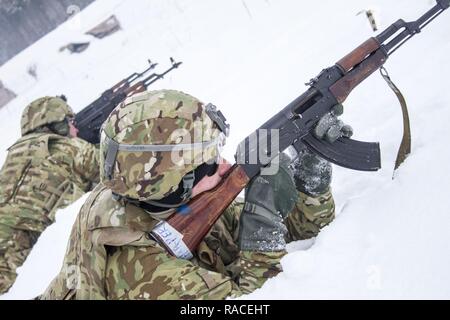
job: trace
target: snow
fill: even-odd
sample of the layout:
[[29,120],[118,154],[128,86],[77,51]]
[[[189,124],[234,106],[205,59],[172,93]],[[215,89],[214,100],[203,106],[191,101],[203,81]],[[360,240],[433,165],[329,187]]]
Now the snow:
[[[377,21],[381,30],[399,18],[415,19],[435,4],[430,0],[349,0],[345,1],[245,0],[216,1],[198,0],[98,0],[73,19],[64,24],[0,68],[0,79],[18,94],[17,98],[0,111],[0,162],[6,158],[6,150],[20,135],[20,115],[27,103],[40,96],[65,93],[76,110],[80,110],[107,88],[131,73],[145,68],[147,57],[159,62],[161,70],[169,65],[169,56],[184,62],[183,66],[153,87],[179,89],[219,106],[232,124],[232,133],[224,153],[231,159],[239,141],[263,123],[266,118],[289,103],[306,89],[304,83],[374,34],[367,19],[357,13],[365,9],[375,9]],[[450,135],[450,93],[448,86],[450,40],[448,33],[450,25],[449,12],[445,12],[423,32],[397,52],[386,65],[393,79],[402,90],[409,104],[413,135],[413,152],[392,180],[394,162],[402,134],[401,115],[397,100],[380,76],[375,75],[359,87],[345,103],[346,111],[343,119],[354,127],[356,139],[367,141],[381,141],[383,169],[376,173],[362,173],[335,167],[333,188],[338,210],[337,219],[314,240],[289,244],[289,253],[282,261],[284,272],[266,283],[263,288],[244,298],[255,299],[398,299],[450,299],[450,253],[450,201],[448,194],[450,183],[448,139]],[[2,299],[29,299],[41,293],[59,270],[72,224],[82,204],[84,199],[57,214],[57,222],[43,234],[19,274],[16,284]],[[103,40],[94,39],[82,33],[113,14],[122,22],[123,30]],[[57,52],[67,42],[91,40],[90,49],[79,55]],[[25,72],[30,65],[37,65],[38,80],[34,79]]]

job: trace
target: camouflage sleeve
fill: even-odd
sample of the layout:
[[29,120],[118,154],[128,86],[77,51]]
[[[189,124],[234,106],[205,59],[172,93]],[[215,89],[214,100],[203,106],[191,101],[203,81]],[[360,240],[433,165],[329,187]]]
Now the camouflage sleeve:
[[287,241],[289,242],[313,238],[319,234],[320,230],[332,222],[335,217],[335,203],[330,189],[329,191],[317,196],[311,196],[301,192],[299,192],[299,198],[294,208],[286,220],[286,224],[288,231]]
[[[77,138],[77,142],[79,145],[79,151],[74,159],[74,171],[82,177],[87,181],[91,182],[90,190],[93,186],[99,182],[99,148],[91,144]],[[89,189],[84,191],[90,191]]]
[[145,247],[123,246],[110,248],[106,272],[106,283],[107,299],[118,300],[219,300],[238,297],[244,294],[248,294],[261,287],[267,279],[279,273],[281,269],[279,263],[283,253],[266,253],[244,252],[240,261],[244,265],[238,284],[226,275],[200,267],[193,262],[172,257],[162,249],[156,247]]
[[[0,295],[6,293],[14,283],[17,276],[16,270],[21,266],[31,251],[40,233],[31,231],[17,229],[4,223],[7,218],[0,217]],[[40,225],[37,221],[36,224]]]
[[256,252],[245,251],[241,252],[240,263],[242,270],[239,279],[239,285],[243,294],[249,294],[262,287],[267,280],[279,274],[282,270],[280,262],[286,252]]
[[180,299],[197,300],[219,300],[238,297],[244,294],[248,294],[261,287],[267,279],[277,275],[281,270],[280,259],[284,256],[285,252],[239,252],[235,238],[238,228],[239,219],[242,209],[242,203],[235,202],[226,211],[196,252],[197,259],[190,261],[175,258],[155,243],[150,246],[140,247],[132,245],[108,248],[108,262],[105,270],[107,299],[153,300],[157,299],[166,300]]
[[131,246],[113,247],[109,254],[106,272],[106,283],[107,299],[118,300],[222,300],[232,296],[240,296],[241,292],[236,283],[225,275],[202,268],[189,261],[172,257],[164,250],[155,246],[142,248]]
[[237,289],[230,293],[230,297],[235,297],[245,294],[249,294],[261,287],[270,278],[275,276],[281,272],[280,260],[285,254],[285,252],[252,252],[248,251],[240,252],[238,243],[239,223],[244,203],[244,199],[236,199],[227,209],[197,250],[198,264],[209,270],[213,270],[221,274],[225,274],[235,281],[237,285]]

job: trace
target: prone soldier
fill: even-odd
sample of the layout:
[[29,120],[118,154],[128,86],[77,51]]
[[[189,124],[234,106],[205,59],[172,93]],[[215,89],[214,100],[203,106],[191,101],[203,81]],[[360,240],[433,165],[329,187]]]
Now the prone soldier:
[[43,97],[33,102],[27,106],[22,115],[21,128],[22,137],[8,149],[7,159],[0,172],[0,294],[9,290],[16,278],[16,269],[22,265],[42,232],[55,221],[55,216],[57,209],[65,207],[77,200],[86,192],[90,191],[99,180],[98,159],[98,149],[93,145],[77,137],[78,131],[73,123],[74,113],[66,102],[64,97]]
[[[244,203],[237,201],[231,204],[199,246],[191,259],[176,258],[151,235],[156,226],[203,192],[214,189],[231,167],[226,161],[220,161],[219,146],[224,134],[199,100],[189,95],[177,91],[164,90],[143,93],[129,98],[114,110],[103,126],[100,150],[100,167],[102,183],[97,186],[84,205],[73,227],[62,269],[40,299],[224,299],[250,293],[281,271],[280,260],[285,254],[286,242],[314,237],[334,219],[335,207],[330,188],[331,176],[331,164],[306,150],[301,150],[292,170],[288,167],[289,160],[282,155],[278,174],[271,176],[258,176],[248,186]],[[192,136],[197,143],[191,144]],[[177,130],[181,135],[173,134]]]

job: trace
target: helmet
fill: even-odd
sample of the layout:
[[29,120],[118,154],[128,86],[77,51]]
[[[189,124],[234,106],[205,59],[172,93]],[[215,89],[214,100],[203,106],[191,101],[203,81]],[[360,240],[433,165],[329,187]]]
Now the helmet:
[[101,180],[117,196],[148,203],[164,199],[178,190],[183,189],[182,200],[189,200],[195,178],[195,170],[207,163],[215,162],[220,154],[219,148],[224,144],[229,128],[223,115],[211,104],[205,107],[199,100],[187,94],[178,91],[168,90],[161,90],[142,93],[128,98],[113,111],[103,125],[100,149]]
[[22,114],[21,125],[22,136],[34,131],[39,128],[64,121],[67,117],[74,117],[74,113],[68,104],[61,97],[44,97],[36,100],[26,107]]

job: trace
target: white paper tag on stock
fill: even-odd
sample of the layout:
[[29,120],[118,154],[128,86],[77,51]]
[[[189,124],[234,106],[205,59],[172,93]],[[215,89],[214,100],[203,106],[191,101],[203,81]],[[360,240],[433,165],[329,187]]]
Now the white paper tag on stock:
[[189,249],[186,245],[183,240],[183,235],[180,233],[168,223],[163,221],[158,224],[152,231],[151,234],[167,248],[172,254],[178,258],[188,260],[192,259],[193,255]]

